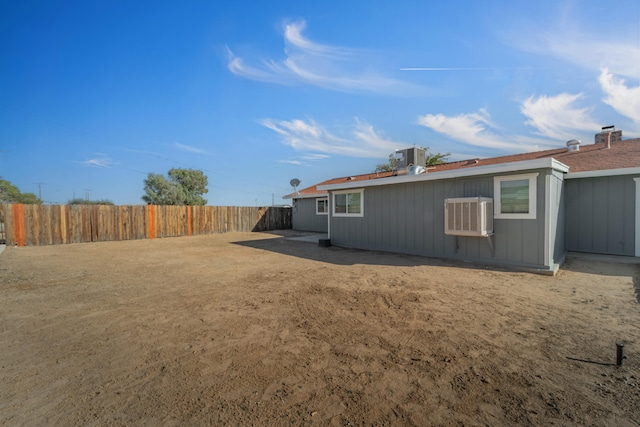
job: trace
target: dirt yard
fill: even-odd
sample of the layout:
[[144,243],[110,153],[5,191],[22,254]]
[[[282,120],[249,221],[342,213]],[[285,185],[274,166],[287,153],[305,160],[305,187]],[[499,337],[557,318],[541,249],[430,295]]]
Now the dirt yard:
[[[191,425],[361,425],[599,425],[640,426],[640,271],[637,265],[570,258],[556,277],[498,270],[482,266],[407,256],[344,249],[288,240],[289,233],[234,233],[210,236],[6,249],[0,256],[0,425],[166,426]],[[616,366],[616,344],[624,341],[624,366]]]

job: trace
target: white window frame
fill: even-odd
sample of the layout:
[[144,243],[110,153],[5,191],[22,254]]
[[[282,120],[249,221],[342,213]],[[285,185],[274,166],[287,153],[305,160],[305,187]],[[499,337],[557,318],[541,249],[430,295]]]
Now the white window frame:
[[[538,173],[532,173],[528,174],[499,176],[494,177],[494,218],[499,219],[536,219],[536,210],[537,206],[536,202],[537,196],[537,181]],[[528,180],[529,184],[529,200],[528,213],[502,213],[501,200],[501,183],[507,181],[516,181],[518,180]]]
[[[362,188],[360,189],[355,189],[336,191],[332,193],[332,202],[331,207],[332,215],[336,217],[364,217],[364,189]],[[360,213],[336,213],[336,196],[346,194],[355,194],[360,193]]]
[[[329,211],[328,204],[328,197],[325,197],[321,198],[317,198],[315,199],[316,209],[316,214],[319,215],[328,215]],[[325,203],[325,211],[321,211],[317,208],[319,208],[318,202],[320,201],[324,201]]]

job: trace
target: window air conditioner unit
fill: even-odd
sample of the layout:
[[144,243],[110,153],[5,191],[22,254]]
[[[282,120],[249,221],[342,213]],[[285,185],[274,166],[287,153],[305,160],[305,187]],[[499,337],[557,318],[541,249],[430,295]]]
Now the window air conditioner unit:
[[455,198],[445,199],[445,235],[471,236],[489,236],[493,234],[493,199],[484,197],[469,197],[465,198]]

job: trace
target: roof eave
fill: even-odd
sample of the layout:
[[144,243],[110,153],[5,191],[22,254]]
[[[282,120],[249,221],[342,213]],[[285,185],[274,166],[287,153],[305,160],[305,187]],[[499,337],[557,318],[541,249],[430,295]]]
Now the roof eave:
[[448,179],[481,175],[496,174],[522,171],[536,169],[552,169],[565,173],[569,170],[568,166],[552,158],[546,158],[542,159],[538,159],[496,164],[483,166],[475,166],[470,168],[450,170],[416,175],[407,175],[384,178],[368,181],[357,181],[346,183],[326,185],[319,185],[317,189],[330,191],[333,190],[357,188],[406,183]]
[[321,192],[323,193],[300,194],[291,194],[284,196],[283,195],[283,199],[301,199],[310,198],[327,197],[327,193],[325,192]]
[[611,176],[628,175],[640,174],[640,167],[632,167],[628,168],[608,169],[567,173],[564,179],[592,178],[599,177]]

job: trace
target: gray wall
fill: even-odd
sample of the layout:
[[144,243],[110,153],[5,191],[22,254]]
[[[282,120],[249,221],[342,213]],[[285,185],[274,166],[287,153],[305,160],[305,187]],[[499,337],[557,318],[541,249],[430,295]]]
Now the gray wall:
[[327,232],[328,222],[327,215],[316,215],[316,198],[307,198],[305,199],[294,199],[292,209],[292,229],[300,231]]
[[633,256],[635,252],[635,182],[633,178],[639,175],[571,179],[565,180],[566,204],[566,217],[565,234],[566,248],[570,251]]
[[[548,269],[550,262],[544,257],[545,180],[546,175],[551,174],[551,170],[536,170],[539,174],[537,184],[537,219],[494,219],[494,235],[491,239],[480,237],[449,236],[444,234],[444,200],[448,198],[481,196],[493,198],[493,176],[486,176],[369,187],[364,189],[364,217],[331,217],[331,240],[333,244],[366,249],[413,254],[431,257],[441,257],[524,267]],[[551,258],[556,256],[555,251],[563,252],[563,247],[556,248],[557,244],[554,238],[550,238]],[[561,206],[557,203],[555,215],[561,215]]]

